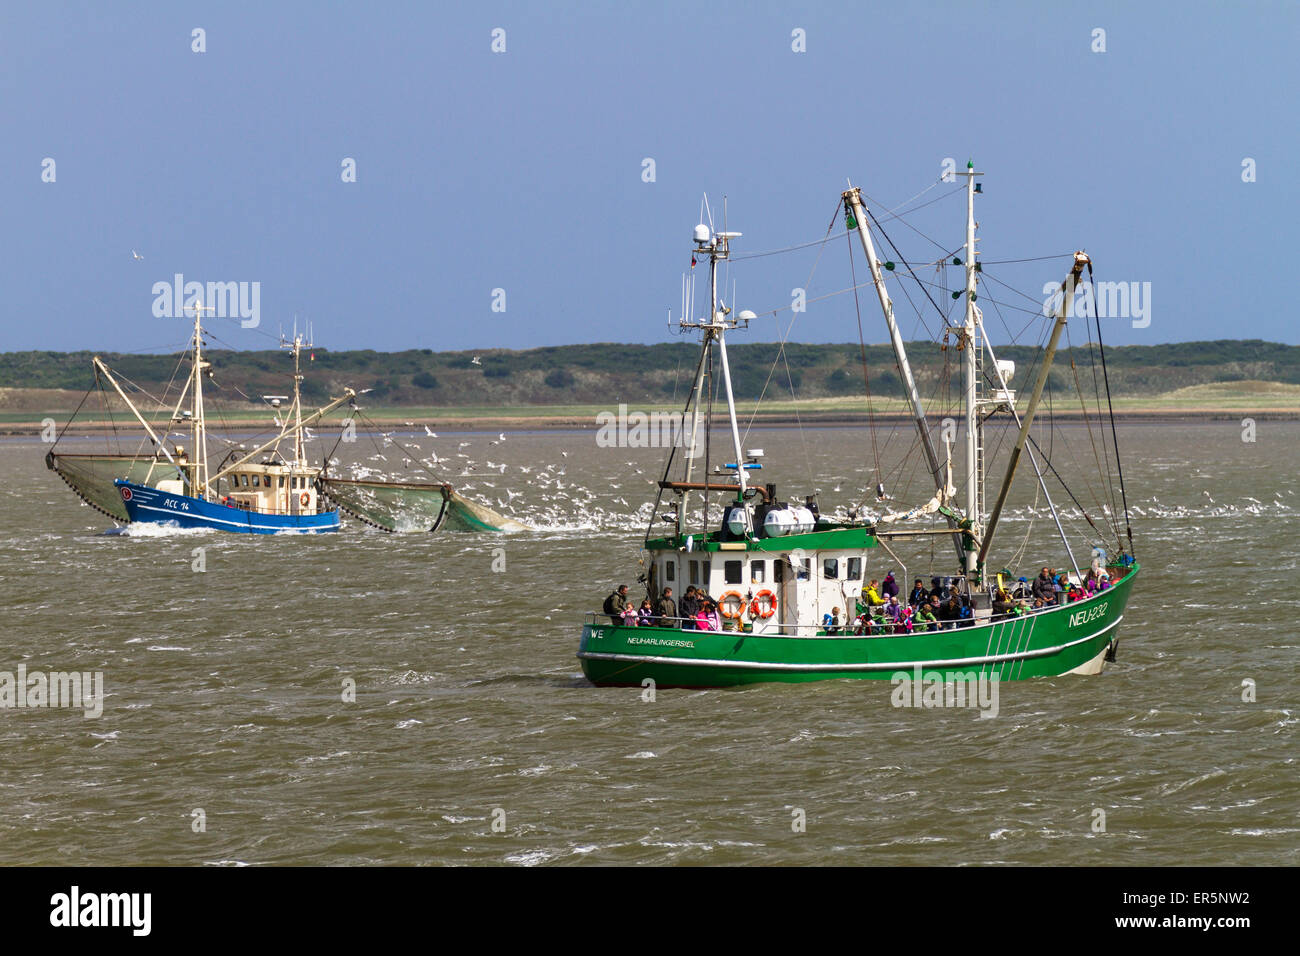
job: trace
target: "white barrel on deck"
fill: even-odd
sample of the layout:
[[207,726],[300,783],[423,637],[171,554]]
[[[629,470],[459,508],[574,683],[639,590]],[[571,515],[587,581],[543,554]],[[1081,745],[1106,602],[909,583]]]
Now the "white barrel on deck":
[[791,510],[795,524],[795,529],[790,533],[806,533],[810,532],[814,529],[816,520],[811,510],[806,507],[798,507]]
[[797,523],[793,514],[787,509],[778,509],[767,512],[764,522],[764,530],[766,535],[770,537],[779,537],[794,533]]
[[741,536],[745,534],[747,529],[747,523],[746,514],[747,508],[743,506],[735,506],[729,509],[726,523],[729,531],[734,535]]

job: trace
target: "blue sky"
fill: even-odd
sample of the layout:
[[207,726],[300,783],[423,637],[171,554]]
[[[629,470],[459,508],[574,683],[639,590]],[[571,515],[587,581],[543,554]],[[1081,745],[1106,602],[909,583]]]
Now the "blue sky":
[[[260,328],[220,319],[209,323],[227,344],[264,349],[280,324],[310,318],[319,344],[335,349],[476,348],[666,340],[703,193],[719,211],[725,194],[738,255],[822,239],[847,177],[889,208],[936,181],[944,158],[973,159],[986,174],[978,216],[987,261],[1088,250],[1100,279],[1151,284],[1151,325],[1107,319],[1108,345],[1233,337],[1300,343],[1282,288],[1297,208],[1295,103],[1297,4],[841,3],[233,4],[45,2],[0,11],[0,76],[4,313],[0,349],[165,350],[185,340],[184,321],[153,316],[154,284],[182,273],[187,280],[260,283]],[[739,305],[762,312],[788,305],[795,286],[812,297],[849,286],[848,246],[842,237],[824,247],[734,265]],[[814,302],[789,334],[809,343],[857,341],[852,295]],[[916,226],[948,247],[961,243],[965,209],[955,195],[919,211]],[[1031,295],[1065,273],[1065,259],[1000,267],[994,274]],[[935,248],[904,225],[883,223],[909,260],[935,258]],[[772,341],[791,319],[785,311],[734,340]],[[886,339],[874,298],[861,297],[867,341]],[[342,161],[356,160],[356,183],[341,181]],[[493,29],[505,29],[505,53],[491,52]],[[1243,159],[1255,160],[1257,182],[1242,182]],[[1094,28],[1105,29],[1106,53],[1092,52]],[[919,329],[896,287],[905,329]],[[192,51],[194,28],[205,31],[206,52]],[[55,182],[42,182],[44,159],[55,160]],[[495,288],[505,289],[505,312],[492,311]],[[644,159],[654,159],[655,182],[643,182]],[[793,30],[804,30],[806,51],[793,51]],[[985,308],[996,341],[1004,326]]]

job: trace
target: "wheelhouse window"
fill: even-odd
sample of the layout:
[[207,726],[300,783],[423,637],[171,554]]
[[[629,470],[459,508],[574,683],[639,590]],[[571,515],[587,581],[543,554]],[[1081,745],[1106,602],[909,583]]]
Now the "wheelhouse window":
[[248,474],[242,474],[239,476],[241,487],[248,487],[249,483]]
[[811,576],[811,570],[812,558],[805,558],[800,560],[795,565],[797,580],[809,580]]
[[784,579],[784,563],[779,558],[773,561],[773,579],[774,583],[781,583]]
[[670,560],[665,562],[664,568],[665,572],[664,577],[666,582],[673,582],[675,579],[675,562]]
[[862,576],[861,571],[861,565],[862,561],[861,557],[852,557],[847,559],[846,579],[851,580],[860,580]]
[[252,476],[252,487],[260,487],[260,477],[257,473]]
[[278,488],[284,488],[285,484],[285,476],[281,475],[278,478]]
[[760,584],[765,583],[766,577],[766,560],[756,560],[751,562],[751,583]]
[[724,562],[724,582],[727,584],[739,584],[742,580],[742,574],[743,562],[738,560],[729,560]]
[[834,580],[838,578],[838,573],[839,563],[837,558],[826,558],[823,563],[823,572],[826,579]]
[[695,560],[691,560],[689,563],[689,581],[690,585],[699,585],[699,562]]

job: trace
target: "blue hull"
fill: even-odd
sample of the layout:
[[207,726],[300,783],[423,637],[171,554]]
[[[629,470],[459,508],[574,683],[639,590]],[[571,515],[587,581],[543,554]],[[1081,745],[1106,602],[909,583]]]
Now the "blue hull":
[[317,514],[281,515],[254,512],[184,495],[167,492],[121,479],[115,480],[131,522],[164,524],[169,523],[182,528],[201,528],[238,533],[270,534],[291,532],[312,533],[336,531],[340,525],[338,511]]

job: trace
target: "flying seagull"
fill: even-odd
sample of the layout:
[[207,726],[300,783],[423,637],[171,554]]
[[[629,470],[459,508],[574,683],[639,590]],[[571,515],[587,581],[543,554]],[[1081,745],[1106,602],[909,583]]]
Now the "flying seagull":
[[471,358],[471,364],[478,366],[481,366],[481,360],[479,356],[475,356]]
[[439,436],[434,432],[425,424],[424,428],[428,436],[433,438],[437,438]]
[[133,249],[132,254],[133,259],[138,260],[142,260],[145,258],[139,254]]

